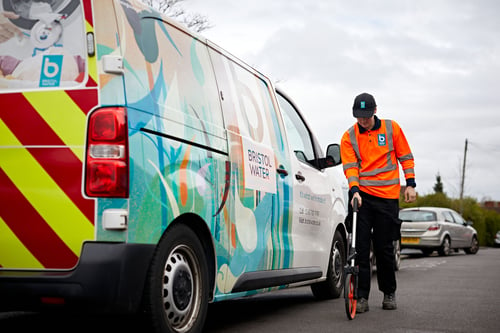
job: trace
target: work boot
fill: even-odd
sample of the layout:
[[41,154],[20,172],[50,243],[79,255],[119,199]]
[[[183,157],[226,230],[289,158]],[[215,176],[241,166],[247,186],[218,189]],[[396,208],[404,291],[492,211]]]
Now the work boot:
[[383,309],[388,310],[393,310],[397,309],[397,305],[396,300],[395,293],[390,293],[388,294],[384,294],[383,304],[382,305]]
[[368,312],[369,310],[368,300],[364,298],[361,298],[357,300],[356,311],[356,313],[361,313]]

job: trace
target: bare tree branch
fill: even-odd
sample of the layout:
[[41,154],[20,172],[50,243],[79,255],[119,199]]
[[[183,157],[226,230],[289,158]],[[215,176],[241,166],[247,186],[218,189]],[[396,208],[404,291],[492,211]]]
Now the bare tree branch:
[[187,26],[189,28],[199,33],[212,27],[214,26],[208,21],[207,17],[200,14],[192,14],[190,15],[186,15],[186,16],[183,21]]
[[188,14],[179,4],[185,0],[141,0],[146,4],[185,25],[190,29],[198,33],[213,27],[206,16],[196,13]]

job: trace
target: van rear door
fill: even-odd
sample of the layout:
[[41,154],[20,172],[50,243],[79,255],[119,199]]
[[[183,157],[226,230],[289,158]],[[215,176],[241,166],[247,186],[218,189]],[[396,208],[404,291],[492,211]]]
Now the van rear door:
[[48,2],[34,2],[29,6],[25,2],[5,0],[0,3],[0,15],[13,34],[0,41],[0,251],[0,269],[68,269],[76,266],[83,242],[94,238],[94,202],[82,197],[82,163],[84,151],[86,115],[97,103],[97,76],[95,70],[95,59],[88,56],[86,33],[93,33],[91,2],[78,0]]

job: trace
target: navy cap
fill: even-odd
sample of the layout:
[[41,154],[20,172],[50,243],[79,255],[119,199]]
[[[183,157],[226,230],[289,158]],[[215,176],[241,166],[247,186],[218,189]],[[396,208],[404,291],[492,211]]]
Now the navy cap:
[[366,93],[362,93],[355,98],[353,106],[353,116],[357,118],[369,118],[373,116],[375,112],[376,106],[377,106],[374,97],[370,94]]

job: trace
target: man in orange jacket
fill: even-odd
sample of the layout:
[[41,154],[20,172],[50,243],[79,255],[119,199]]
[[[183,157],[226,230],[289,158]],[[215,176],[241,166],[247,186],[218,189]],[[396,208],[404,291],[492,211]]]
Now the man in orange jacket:
[[399,238],[400,227],[399,214],[399,197],[400,193],[399,164],[401,164],[406,180],[406,187],[404,195],[406,203],[416,201],[414,162],[412,153],[403,131],[394,120],[381,120],[376,116],[377,106],[374,97],[367,93],[363,93],[354,98],[353,113],[358,122],[345,132],[341,141],[341,155],[344,172],[349,184],[350,197],[358,199],[359,209],[357,221],[356,240],[357,262],[359,270],[357,313],[369,311],[368,300],[370,289],[370,244],[373,240],[377,269],[377,279],[379,288],[384,294],[383,309],[392,310],[397,308],[395,295],[396,287],[396,280],[394,268],[394,248],[393,241]]

